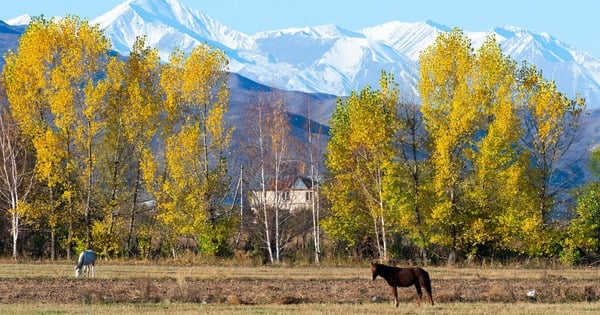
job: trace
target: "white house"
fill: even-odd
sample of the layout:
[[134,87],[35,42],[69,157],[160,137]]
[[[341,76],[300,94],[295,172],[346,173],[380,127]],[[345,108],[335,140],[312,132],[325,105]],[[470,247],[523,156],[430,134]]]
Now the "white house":
[[[311,178],[298,176],[286,181],[279,182],[277,191],[274,186],[267,188],[264,195],[264,200],[267,207],[274,208],[278,204],[279,209],[294,212],[304,209],[311,209],[314,197],[318,198],[318,187],[313,187]],[[263,195],[261,190],[252,190],[250,196],[250,204],[253,211],[257,211],[262,204]],[[279,196],[278,201],[276,197],[276,190]]]

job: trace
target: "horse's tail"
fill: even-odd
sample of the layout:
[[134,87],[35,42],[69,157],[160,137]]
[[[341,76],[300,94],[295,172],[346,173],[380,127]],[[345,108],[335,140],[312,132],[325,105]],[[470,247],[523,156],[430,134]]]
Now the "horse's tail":
[[431,280],[428,272],[421,268],[421,274],[422,272],[424,282],[423,285],[432,305],[434,304],[432,294],[432,289]]

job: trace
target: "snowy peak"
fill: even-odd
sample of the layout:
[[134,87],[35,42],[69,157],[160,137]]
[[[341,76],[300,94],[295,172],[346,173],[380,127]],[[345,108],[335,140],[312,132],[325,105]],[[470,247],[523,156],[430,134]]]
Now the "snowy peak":
[[293,36],[314,39],[330,39],[344,37],[364,37],[363,34],[345,29],[334,24],[329,24],[313,27],[290,28],[279,30],[260,32],[253,36],[255,38],[276,37],[289,36]]
[[448,30],[450,29],[431,21],[426,21],[414,23],[408,23],[397,21],[390,22],[360,30],[361,33],[370,38],[382,41],[404,54],[414,61],[418,61],[419,55],[422,50],[434,43],[436,37],[439,32]]
[[28,25],[31,21],[31,16],[27,14],[10,19],[5,22],[10,25]]
[[495,27],[490,33],[496,34],[496,37],[503,48],[505,53],[511,56],[516,60],[525,60],[535,64],[540,61],[551,62],[568,62],[573,61],[576,51],[567,44],[557,39],[546,33],[535,34],[525,29],[511,26]]
[[235,50],[252,44],[247,35],[233,30],[196,10],[188,8],[176,0],[128,0],[92,21],[105,30],[107,36],[112,39],[116,50],[122,53],[127,53],[138,35],[146,35],[148,45],[158,47],[161,52],[161,56],[164,60],[176,48],[186,51],[204,42],[225,50]]
[[[381,70],[393,74],[400,87],[415,93],[418,76],[418,62],[420,53],[435,41],[439,32],[452,31],[450,27],[429,20],[412,23],[394,21],[354,31],[333,24],[266,31],[250,36],[230,28],[195,9],[184,6],[177,0],[127,0],[94,20],[112,41],[115,50],[127,56],[138,35],[146,35],[146,44],[158,48],[161,59],[166,60],[176,48],[188,52],[199,44],[206,43],[224,51],[229,59],[229,70],[257,82],[281,89],[325,93],[343,96],[368,85],[377,86]],[[470,32],[463,30],[475,49],[479,48],[489,34],[494,34],[504,53],[517,62],[526,61],[541,70],[546,78],[555,81],[559,89],[571,98],[578,94],[586,98],[589,107],[600,107],[600,59],[575,49],[548,34],[536,34],[522,28],[511,26],[502,26],[485,31]],[[26,24],[27,18],[15,18],[9,24]]]

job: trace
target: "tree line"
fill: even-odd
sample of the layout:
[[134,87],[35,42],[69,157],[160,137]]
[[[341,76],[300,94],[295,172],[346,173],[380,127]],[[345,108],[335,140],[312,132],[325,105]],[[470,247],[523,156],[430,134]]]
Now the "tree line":
[[[572,146],[586,104],[582,98],[568,99],[531,64],[519,64],[504,55],[492,36],[476,52],[462,30],[440,33],[434,44],[421,53],[418,95],[422,104],[416,105],[415,96],[402,94],[392,75],[382,72],[378,90],[368,86],[338,101],[330,122],[330,136],[324,154],[309,126],[307,139],[293,138],[284,100],[275,93],[267,93],[248,106],[243,144],[236,149],[242,157],[239,181],[235,186],[231,141],[234,130],[224,118],[228,110],[227,59],[223,52],[203,43],[187,54],[177,50],[163,63],[156,48],[146,46],[144,37],[138,37],[127,59],[110,52],[110,42],[100,29],[73,15],[56,21],[35,17],[19,40],[18,50],[7,52],[1,79],[4,105],[0,121],[0,153],[2,157],[0,187],[2,210],[7,216],[12,256],[66,257],[90,247],[109,257],[143,257],[171,256],[190,239],[196,252],[209,256],[232,256],[239,251],[271,263],[311,256],[317,264],[323,256],[392,259],[417,259],[426,264],[443,256],[450,264],[458,259],[525,256],[530,257],[559,257],[571,264],[597,254],[599,237],[597,186],[593,181],[572,197],[559,166]],[[280,183],[299,174],[310,178],[317,197],[307,211],[289,213],[276,204],[263,203],[250,212],[249,190],[263,192],[280,187]],[[572,215],[569,220],[555,220],[554,213],[562,206]],[[562,201],[578,199],[569,205]]]
[[[29,236],[45,245],[28,248],[55,259],[57,253],[71,257],[71,251],[93,248],[105,255],[148,255],[153,241],[173,242],[176,235],[197,235],[203,252],[218,253],[225,244],[223,239],[232,218],[221,216],[221,199],[229,184],[225,156],[232,130],[223,121],[229,97],[226,83],[228,62],[223,52],[202,44],[188,54],[178,51],[172,53],[168,62],[161,64],[157,49],[146,46],[144,37],[138,37],[128,58],[110,54],[110,43],[99,28],[74,16],[58,20],[48,20],[42,17],[34,18],[20,39],[17,52],[7,52],[2,81],[10,111],[3,111],[3,121],[13,132],[3,134],[9,144],[3,147],[4,169],[11,169],[2,180],[9,183],[10,202],[6,212],[11,214],[13,244],[13,256],[17,257],[18,228],[25,227],[33,232]],[[30,154],[19,155],[23,151]]]
[[[367,87],[338,102],[331,121],[331,139],[328,144],[326,164],[333,179],[324,189],[331,204],[331,216],[323,221],[323,227],[334,239],[348,248],[366,249],[382,259],[399,258],[398,243],[413,246],[418,260],[426,263],[434,256],[452,263],[458,259],[486,259],[514,257],[560,257],[565,263],[576,263],[583,257],[597,257],[599,232],[596,184],[590,184],[582,191],[570,191],[575,174],[565,174],[565,160],[577,135],[586,103],[578,96],[571,100],[557,89],[554,82],[543,78],[541,71],[526,63],[519,64],[504,55],[494,37],[490,35],[477,51],[460,29],[440,34],[435,43],[420,53],[418,94],[422,102],[420,106],[402,96],[391,75],[383,72],[378,90]],[[559,213],[566,213],[569,220],[559,219]]]

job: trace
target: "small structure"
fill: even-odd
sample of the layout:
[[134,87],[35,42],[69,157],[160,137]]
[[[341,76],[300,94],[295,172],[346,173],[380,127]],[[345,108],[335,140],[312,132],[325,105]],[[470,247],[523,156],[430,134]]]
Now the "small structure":
[[250,194],[250,206],[255,213],[264,203],[267,207],[273,208],[277,207],[282,210],[287,210],[293,213],[303,209],[309,209],[312,207],[313,199],[319,197],[318,186],[309,177],[297,176],[284,181],[278,182],[277,189],[273,183],[265,192],[264,197],[262,190],[252,190]]

